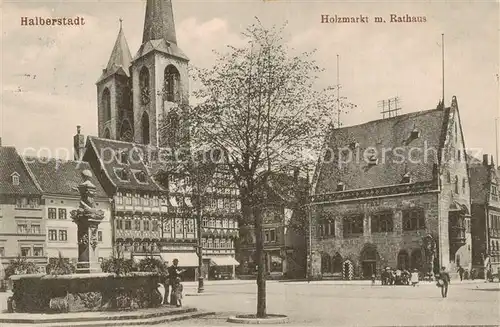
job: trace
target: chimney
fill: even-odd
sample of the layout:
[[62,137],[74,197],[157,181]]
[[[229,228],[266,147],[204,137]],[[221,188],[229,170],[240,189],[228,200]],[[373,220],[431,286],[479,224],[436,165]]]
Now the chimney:
[[80,161],[83,157],[83,155],[85,148],[85,137],[81,132],[81,127],[79,124],[77,127],[77,133],[74,137],[74,160]]
[[487,154],[483,154],[483,164],[484,166],[488,166],[489,165],[488,158],[489,155]]

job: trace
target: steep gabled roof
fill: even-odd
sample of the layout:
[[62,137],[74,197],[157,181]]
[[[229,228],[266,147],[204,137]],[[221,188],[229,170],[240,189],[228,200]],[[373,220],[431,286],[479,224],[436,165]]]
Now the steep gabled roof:
[[[52,159],[32,157],[24,157],[25,162],[32,175],[44,193],[50,194],[72,196],[80,197],[77,187],[83,180],[81,175],[84,170],[91,170],[90,166],[87,162],[71,161],[67,161],[56,159]],[[94,175],[90,181],[96,186],[96,197],[105,198],[108,197],[101,185]]]
[[[435,170],[438,163],[438,156],[442,141],[443,130],[448,110],[443,108],[416,112],[385,119],[377,120],[354,126],[332,129],[326,139],[325,146],[330,150],[331,158],[322,158],[318,167],[315,194],[321,194],[335,192],[339,183],[343,184],[346,190],[363,189],[402,184],[404,175],[411,177],[411,183],[432,181],[435,177]],[[370,150],[374,151],[373,160],[369,160]],[[411,160],[403,160],[404,157]]]
[[111,75],[116,74],[125,76],[130,77],[129,69],[132,59],[131,53],[127,42],[121,24],[120,29],[107,65],[98,81],[98,82],[103,80]]
[[[0,146],[0,194],[34,195],[41,195],[40,191],[31,177],[24,164],[21,158],[14,147]],[[12,182],[12,173],[17,173],[19,180],[19,185],[14,185]]]
[[500,173],[499,169],[494,166],[494,164],[485,164],[477,159],[474,163],[469,165],[470,183],[470,188],[471,200],[472,204],[485,204],[492,184],[500,185]]
[[[152,176],[143,158],[143,154],[148,152],[147,146],[133,143],[89,136],[87,142],[87,151],[93,151],[102,165],[111,183],[117,187],[123,189],[150,191],[164,191],[156,182]],[[144,181],[140,181],[139,174],[144,173]],[[121,160],[121,154],[124,154],[125,164]],[[86,158],[87,154],[85,154],[84,159]]]

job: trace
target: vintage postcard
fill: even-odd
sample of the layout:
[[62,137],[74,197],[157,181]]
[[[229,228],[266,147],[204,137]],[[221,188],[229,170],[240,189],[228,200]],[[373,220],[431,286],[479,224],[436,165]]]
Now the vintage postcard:
[[4,0],[1,5],[0,56],[0,326],[118,326],[123,325],[236,326],[243,323],[300,326],[400,326],[499,325],[500,289],[499,36],[500,9],[497,1],[432,1],[140,0]]

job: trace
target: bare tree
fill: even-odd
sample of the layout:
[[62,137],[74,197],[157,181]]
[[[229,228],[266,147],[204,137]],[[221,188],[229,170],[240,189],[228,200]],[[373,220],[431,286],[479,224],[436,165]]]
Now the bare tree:
[[248,40],[247,46],[239,48],[230,46],[227,54],[218,54],[218,58],[213,67],[206,69],[195,69],[194,76],[201,87],[193,92],[201,103],[190,110],[191,144],[201,148],[210,148],[220,150],[235,182],[240,189],[243,217],[240,226],[253,222],[256,234],[257,278],[257,317],[266,317],[266,288],[264,266],[262,224],[262,207],[265,197],[263,189],[271,172],[288,171],[293,167],[302,167],[314,164],[322,146],[325,132],[332,122],[334,102],[334,88],[320,89],[316,83],[322,70],[312,58],[314,51],[293,55],[281,38],[282,28],[265,28],[258,20],[255,24],[249,26],[243,34]]

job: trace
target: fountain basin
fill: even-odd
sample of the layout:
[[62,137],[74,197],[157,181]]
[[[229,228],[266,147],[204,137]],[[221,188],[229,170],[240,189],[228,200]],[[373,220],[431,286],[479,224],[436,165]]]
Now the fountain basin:
[[135,272],[124,275],[118,275],[111,273],[88,273],[61,275],[32,274],[28,275],[15,275],[10,277],[13,284],[13,294],[8,301],[9,312],[35,313],[52,313],[98,311],[121,310],[133,310],[161,306],[161,294],[156,290],[161,278],[157,273],[143,272]]

